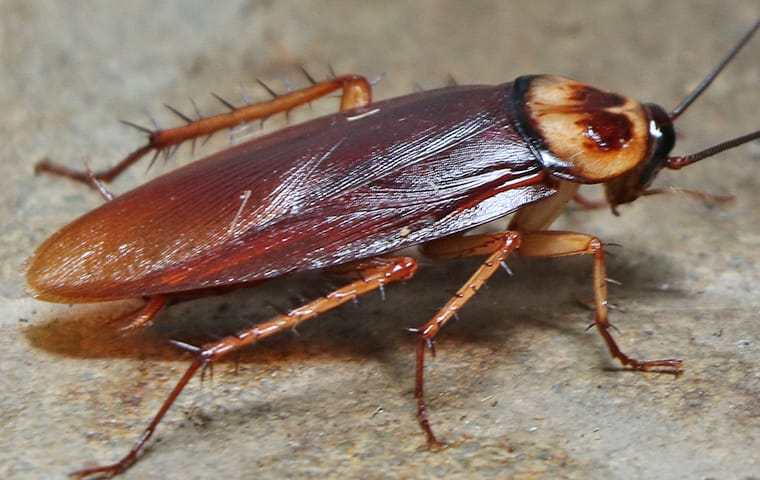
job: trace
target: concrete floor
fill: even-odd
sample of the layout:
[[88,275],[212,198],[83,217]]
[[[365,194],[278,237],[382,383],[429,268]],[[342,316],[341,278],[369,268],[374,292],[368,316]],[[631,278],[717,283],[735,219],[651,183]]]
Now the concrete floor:
[[[143,458],[124,478],[559,478],[608,479],[755,478],[760,476],[760,195],[760,148],[752,144],[674,174],[663,174],[657,183],[736,195],[734,204],[711,207],[683,195],[643,198],[616,218],[606,211],[569,211],[557,227],[587,232],[623,245],[608,262],[609,274],[624,285],[610,288],[621,348],[641,358],[679,357],[687,363],[681,377],[617,371],[596,332],[583,330],[593,317],[577,300],[591,297],[589,259],[511,260],[515,276],[498,275],[439,337],[437,355],[427,369],[429,407],[436,433],[457,445],[435,454],[423,450],[412,398],[414,344],[404,328],[421,325],[476,266],[477,260],[428,264],[413,281],[388,288],[386,301],[375,294],[244,353],[235,376],[235,362],[218,363],[212,383],[193,381],[164,422]],[[73,218],[101,203],[98,195],[69,181],[32,175],[32,164],[45,155],[79,168],[86,159],[95,167],[109,165],[143,141],[116,119],[147,123],[143,109],[153,112],[163,126],[176,124],[163,102],[191,111],[188,96],[196,99],[205,113],[221,110],[207,94],[210,90],[237,99],[242,83],[252,96],[266,97],[254,82],[258,77],[281,89],[283,79],[302,86],[299,65],[322,77],[328,67],[378,78],[377,99],[445,84],[449,74],[462,83],[499,83],[526,73],[558,73],[672,108],[759,15],[757,1],[515,2],[224,2],[210,10],[204,1],[69,2],[0,0],[0,223],[0,350],[0,478],[58,478],[91,462],[110,462],[125,453],[187,364],[182,354],[168,344],[169,338],[201,343],[272,315],[270,304],[289,306],[299,297],[321,293],[319,275],[291,278],[227,296],[177,305],[164,313],[154,328],[121,336],[107,320],[130,308],[130,304],[73,306],[44,304],[25,297],[21,263],[44,238]],[[681,121],[678,152],[686,153],[759,127],[760,37],[756,39]],[[111,187],[120,193],[146,178],[142,163]],[[314,106],[314,112],[335,108],[327,101]]]

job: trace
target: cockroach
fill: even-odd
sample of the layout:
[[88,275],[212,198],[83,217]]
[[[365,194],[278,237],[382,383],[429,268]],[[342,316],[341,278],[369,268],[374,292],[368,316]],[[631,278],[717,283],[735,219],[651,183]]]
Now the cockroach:
[[[77,303],[146,298],[146,303],[125,328],[134,329],[148,324],[169,301],[254,284],[296,272],[321,269],[339,270],[351,277],[345,286],[252,328],[200,347],[172,342],[193,354],[192,362],[130,451],[115,464],[74,471],[73,477],[112,476],[128,470],[193,375],[220,358],[271,335],[286,330],[368,292],[412,277],[418,267],[415,258],[390,255],[400,249],[420,245],[422,253],[431,258],[482,256],[486,259],[436,316],[413,332],[417,337],[415,387],[418,420],[430,448],[442,446],[431,429],[423,393],[424,358],[436,335],[514,251],[528,257],[592,255],[595,325],[613,357],[632,370],[678,373],[683,368],[679,359],[641,361],[622,352],[610,333],[603,242],[590,234],[547,230],[583,184],[604,184],[607,204],[613,209],[653,192],[651,182],[661,169],[678,169],[760,137],[760,129],[687,156],[669,156],[675,144],[674,122],[709,85],[760,27],[759,20],[731,51],[672,112],[563,77],[530,74],[500,85],[456,85],[372,103],[370,83],[360,75],[338,75],[309,86],[265,101],[196,120],[187,117],[185,126],[163,130],[147,130],[149,141],[111,169],[101,172],[76,172],[44,160],[36,169],[63,175],[98,187],[108,201],[56,232],[37,248],[27,264],[27,283],[32,296],[50,302]],[[144,155],[169,151],[187,141],[300,106],[336,91],[342,91],[340,111],[250,140],[174,170],[115,198],[105,192],[100,183],[114,178]],[[471,229],[512,214],[508,227],[499,233],[468,233]]]

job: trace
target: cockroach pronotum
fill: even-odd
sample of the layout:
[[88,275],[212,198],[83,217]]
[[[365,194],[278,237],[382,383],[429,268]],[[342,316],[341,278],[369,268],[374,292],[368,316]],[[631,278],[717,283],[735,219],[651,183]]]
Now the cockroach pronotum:
[[[653,192],[649,185],[661,169],[678,169],[760,137],[760,129],[687,156],[669,156],[675,144],[674,121],[702,93],[760,27],[759,20],[710,74],[671,112],[570,79],[548,75],[528,75],[500,85],[457,85],[372,103],[370,82],[358,75],[335,76],[266,101],[197,120],[177,128],[147,131],[149,141],[107,172],[77,172],[44,160],[36,168],[84,182],[101,190],[107,202],[59,230],[39,246],[27,264],[28,287],[34,297],[50,302],[77,303],[146,298],[146,303],[125,328],[134,329],[146,325],[170,301],[244,287],[295,272],[320,269],[339,270],[351,277],[345,286],[257,326],[200,347],[174,342],[195,358],[130,451],[115,464],[75,471],[73,477],[113,476],[128,469],[194,374],[219,358],[336,307],[363,294],[412,277],[418,267],[415,258],[388,255],[403,248],[420,245],[422,253],[431,258],[482,256],[486,259],[436,316],[414,332],[417,337],[415,392],[418,420],[431,449],[441,445],[431,429],[423,393],[424,357],[438,331],[465,304],[514,251],[528,257],[592,255],[595,324],[612,356],[629,369],[677,373],[683,368],[679,359],[641,361],[622,352],[610,333],[603,242],[590,234],[547,230],[582,184],[603,184],[611,210]],[[187,141],[294,108],[338,90],[342,91],[340,112],[295,125],[226,149],[157,178],[114,198],[101,187],[146,154],[170,150]],[[468,234],[471,229],[512,214],[511,222],[503,232]]]

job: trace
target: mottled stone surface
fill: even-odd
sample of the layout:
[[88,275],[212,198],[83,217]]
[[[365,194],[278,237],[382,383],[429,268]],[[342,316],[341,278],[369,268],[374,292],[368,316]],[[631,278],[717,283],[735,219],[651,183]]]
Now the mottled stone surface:
[[[212,382],[193,381],[162,425],[145,455],[125,478],[605,478],[745,478],[760,476],[760,300],[760,154],[755,144],[660,178],[658,183],[736,195],[735,204],[713,207],[680,195],[644,198],[615,217],[607,211],[569,211],[556,227],[588,232],[622,245],[609,260],[609,275],[624,284],[610,287],[620,347],[641,358],[680,357],[687,367],[682,377],[616,371],[597,333],[584,330],[593,317],[580,303],[591,297],[589,259],[511,260],[514,277],[498,275],[439,337],[436,359],[427,368],[429,408],[436,433],[458,445],[437,453],[417,450],[424,442],[416,424],[412,397],[414,344],[404,328],[422,325],[478,264],[476,260],[427,264],[413,281],[388,288],[385,302],[375,294],[242,354],[236,375],[234,361],[217,364]],[[108,320],[131,308],[131,304],[70,306],[43,304],[25,297],[19,265],[56,228],[101,202],[98,195],[72,182],[32,175],[33,162],[46,155],[77,168],[85,160],[95,167],[111,164],[142,142],[141,136],[118,123],[117,118],[147,124],[145,108],[164,126],[177,124],[163,102],[191,111],[190,96],[208,113],[222,111],[207,93],[211,90],[238,102],[241,84],[254,99],[267,97],[254,81],[260,78],[279,90],[304,84],[299,65],[322,77],[332,68],[378,78],[377,99],[446,84],[449,74],[462,83],[498,83],[526,73],[557,73],[672,108],[759,15],[755,1],[528,2],[219,2],[212,9],[203,1],[63,2],[0,1],[0,288],[0,478],[59,478],[89,461],[110,462],[125,453],[187,364],[168,339],[203,343],[272,315],[271,303],[284,308],[327,287],[321,275],[292,278],[222,297],[181,304],[166,311],[154,327],[131,335],[120,335]],[[681,121],[679,152],[689,152],[759,126],[760,38],[754,42]],[[146,179],[144,163],[111,186],[117,194]],[[329,100],[299,111],[306,116],[335,108]],[[187,147],[174,161],[189,161]],[[227,144],[220,134],[211,145]]]

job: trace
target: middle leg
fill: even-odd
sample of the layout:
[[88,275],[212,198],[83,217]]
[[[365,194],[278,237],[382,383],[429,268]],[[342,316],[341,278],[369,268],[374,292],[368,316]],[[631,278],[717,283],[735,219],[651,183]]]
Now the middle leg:
[[435,449],[444,447],[445,443],[437,440],[430,425],[424,398],[424,359],[427,348],[433,350],[433,338],[451,317],[455,315],[475,294],[495,272],[499,268],[506,267],[505,260],[521,244],[521,234],[513,231],[467,236],[454,236],[428,243],[423,246],[422,251],[426,256],[436,258],[452,258],[465,256],[488,255],[486,259],[474,273],[437,314],[421,328],[414,331],[418,336],[415,377],[415,397],[418,405],[417,414],[418,421],[426,436],[428,448]]

